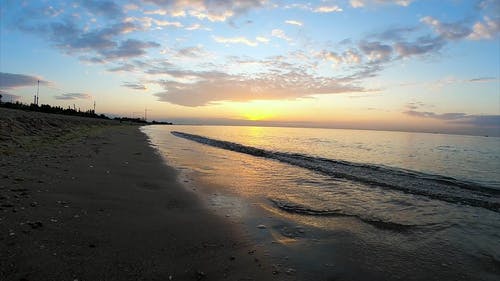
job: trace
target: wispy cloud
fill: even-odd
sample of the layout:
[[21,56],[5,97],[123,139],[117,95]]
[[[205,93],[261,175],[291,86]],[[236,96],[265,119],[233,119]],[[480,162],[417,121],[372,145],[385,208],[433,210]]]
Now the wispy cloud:
[[265,37],[261,36],[257,36],[259,37],[256,37],[256,41],[263,43],[268,43],[269,41],[269,39]]
[[392,4],[406,7],[410,5],[415,0],[350,0],[349,2],[352,7],[355,8],[360,8],[364,7],[368,5],[387,4]]
[[473,26],[472,31],[467,37],[467,39],[474,40],[491,39],[498,35],[500,32],[500,21],[498,18],[496,21],[491,19],[487,17],[484,17],[484,22],[476,22]]
[[359,47],[367,56],[370,61],[379,62],[387,61],[391,59],[392,53],[393,50],[391,46],[380,42],[374,41],[370,42],[366,41],[361,41],[359,45]]
[[348,64],[358,64],[362,62],[362,58],[360,54],[356,50],[352,49],[348,49],[350,50],[347,50],[342,53],[338,53],[331,51],[323,50],[317,54],[317,58],[318,57],[324,60],[331,61],[335,64],[339,64],[343,63]]
[[394,27],[391,27],[386,29],[381,32],[378,32],[370,34],[366,37],[373,39],[389,41],[401,41],[405,40],[408,36],[415,32],[419,30],[419,26],[406,26],[404,27],[398,26]]
[[478,21],[471,27],[468,26],[466,22],[462,21],[451,23],[444,23],[436,19],[429,16],[421,18],[421,22],[422,22],[433,28],[436,33],[441,37],[450,40],[457,40],[461,39],[478,40],[491,39],[497,36],[500,32],[500,17],[494,20],[486,16],[483,19],[483,21]]
[[131,88],[129,89],[138,90],[147,90],[147,87],[143,84],[141,83],[125,82],[122,85],[122,87]]
[[237,37],[231,37],[229,38],[217,36],[212,36],[213,40],[219,43],[228,44],[245,44],[245,45],[253,47],[258,46],[258,43],[255,41],[253,41],[241,36]]
[[175,21],[161,20],[150,17],[128,17],[124,19],[124,22],[133,23],[137,23],[143,28],[141,29],[147,30],[151,29],[153,27],[157,28],[166,27],[173,27],[182,28],[183,24],[179,21]]
[[468,80],[469,82],[478,83],[482,83],[498,81],[500,79],[493,77],[476,77],[478,78],[473,78]]
[[123,11],[120,6],[118,6],[115,2],[111,1],[101,0],[80,0],[79,3],[84,7],[94,14],[98,15],[102,15],[111,18],[119,18],[123,16]]
[[417,110],[423,107],[430,107],[426,104],[421,102],[412,102],[407,104],[407,110],[403,111],[404,114],[414,117],[419,118],[427,118],[434,119],[456,124],[468,125],[483,128],[487,128],[494,129],[498,132],[495,133],[500,133],[500,115],[485,115],[469,114],[461,112],[456,112],[438,113],[430,111]]
[[440,50],[444,46],[446,42],[439,37],[435,37],[423,36],[412,42],[399,42],[395,43],[394,48],[398,55],[402,58],[418,55],[422,55],[430,53],[434,53]]
[[200,30],[211,31],[211,28],[205,27],[200,24],[196,23],[194,24],[193,24],[184,28],[189,31],[197,30]]
[[321,6],[314,9],[313,8],[313,12],[318,13],[327,13],[336,12],[340,12],[344,11],[340,7],[336,5],[331,5],[333,6]]
[[291,25],[302,26],[303,26],[303,22],[295,20],[287,20],[284,22]]
[[84,93],[66,93],[62,94],[54,96],[56,98],[54,99],[63,100],[68,100],[87,99],[91,99],[92,97],[91,95]]
[[268,0],[248,0],[226,1],[196,1],[174,0],[170,1],[160,0],[146,0],[148,3],[153,3],[160,8],[149,12],[161,15],[168,14],[172,16],[190,16],[202,20],[207,20],[213,22],[223,22],[246,13],[251,10],[263,7],[267,4]]
[[50,83],[44,80],[39,77],[29,75],[19,74],[0,72],[0,88],[5,90],[17,88],[22,87],[34,87],[37,83],[39,80],[41,85],[47,85]]
[[180,49],[177,53],[177,56],[186,57],[198,57],[203,55],[204,53],[202,48],[197,46],[198,47],[188,47]]
[[143,55],[146,53],[145,49],[159,47],[161,46],[158,43],[149,41],[150,42],[146,42],[132,39],[128,39],[121,42],[117,48],[110,50],[104,50],[99,53],[107,59],[127,58],[136,57]]
[[279,29],[274,29],[271,31],[271,35],[274,37],[285,40],[286,41],[292,41],[292,39],[286,35],[286,34],[283,30]]
[[451,123],[457,124],[468,125],[483,128],[488,128],[497,130],[497,134],[500,129],[500,115],[472,115],[464,113],[440,113],[421,111],[409,110],[402,112],[410,116],[421,118],[428,118],[442,120]]
[[437,34],[442,37],[447,39],[454,40],[463,38],[470,34],[472,31],[461,22],[451,23],[444,23],[432,17],[426,16],[421,19],[420,21],[432,27]]

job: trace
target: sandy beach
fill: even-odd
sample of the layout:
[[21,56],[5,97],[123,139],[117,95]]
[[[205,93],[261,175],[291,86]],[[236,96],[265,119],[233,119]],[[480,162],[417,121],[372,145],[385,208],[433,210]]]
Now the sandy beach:
[[0,109],[0,253],[0,280],[292,280],[296,277],[278,266],[235,225],[207,210],[192,193],[188,192],[177,179],[175,170],[166,166],[136,125],[126,125],[111,121]]

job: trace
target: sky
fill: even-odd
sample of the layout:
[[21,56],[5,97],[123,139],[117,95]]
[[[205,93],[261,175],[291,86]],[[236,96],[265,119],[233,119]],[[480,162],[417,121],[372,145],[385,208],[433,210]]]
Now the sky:
[[177,123],[205,124],[295,126],[415,131],[500,136],[500,0],[334,0],[312,1],[246,0],[107,0],[43,1],[0,0],[0,93],[5,101],[32,102],[36,84],[40,79],[40,103],[89,110],[96,102],[96,112],[113,116],[144,117],[146,109],[148,119],[165,120]]

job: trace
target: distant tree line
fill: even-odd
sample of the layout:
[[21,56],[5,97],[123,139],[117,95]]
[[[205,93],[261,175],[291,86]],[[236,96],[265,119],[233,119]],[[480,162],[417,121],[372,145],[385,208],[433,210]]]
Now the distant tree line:
[[145,120],[141,118],[137,118],[121,117],[115,117],[114,120],[117,120],[121,122],[129,122],[146,124],[150,124],[157,125],[155,124],[162,125],[171,125],[174,123],[168,122],[156,121],[154,120],[150,122],[148,122]]
[[[67,115],[84,117],[104,119],[111,119],[103,114],[97,114],[92,110],[82,111],[79,109],[77,110],[68,106],[68,108],[64,108],[60,106],[52,106],[47,104],[43,104],[39,106],[33,103],[28,105],[18,101],[14,102],[2,102],[2,96],[0,93],[0,107],[30,111]],[[146,120],[139,118],[115,117],[114,119],[119,121],[148,124],[154,124],[173,125],[169,122],[163,122],[157,121],[147,122]]]
[[106,119],[111,119],[103,114],[98,115],[93,110],[81,111],[80,109],[76,110],[69,107],[68,108],[64,108],[60,106],[52,106],[47,104],[43,104],[39,106],[33,103],[28,105],[17,101],[12,103],[13,102],[1,102],[1,94],[0,97],[0,107],[30,111],[34,111],[38,112],[58,114],[84,117]]

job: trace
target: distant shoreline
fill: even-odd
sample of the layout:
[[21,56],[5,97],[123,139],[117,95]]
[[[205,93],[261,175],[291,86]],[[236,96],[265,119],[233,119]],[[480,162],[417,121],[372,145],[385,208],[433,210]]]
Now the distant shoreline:
[[26,104],[18,102],[0,102],[0,108],[8,109],[13,110],[19,110],[27,112],[43,113],[60,115],[67,116],[72,116],[86,118],[106,120],[117,120],[115,121],[134,123],[145,125],[172,125],[173,123],[169,122],[152,120],[154,121],[148,121],[144,118],[117,117],[111,118],[103,114],[96,114],[94,110],[81,111],[79,107],[77,111],[76,108],[71,109],[71,107],[65,108],[58,106],[53,106],[46,104],[39,105],[35,104]]
[[316,129],[335,130],[343,130],[366,131],[392,132],[411,133],[433,134],[438,135],[442,134],[447,135],[465,136],[484,137],[500,138],[500,131],[495,134],[476,134],[466,133],[450,132],[430,130],[409,130],[399,129],[377,128],[359,128],[347,126],[332,126],[313,124],[308,124],[306,125],[292,122],[276,123],[269,121],[260,121],[238,120],[231,120],[235,124],[230,124],[223,122],[212,122],[206,119],[205,123],[199,122],[185,122],[181,120],[174,119],[175,125],[192,126],[222,126],[237,127],[241,126],[246,127],[259,127],[282,128]]

